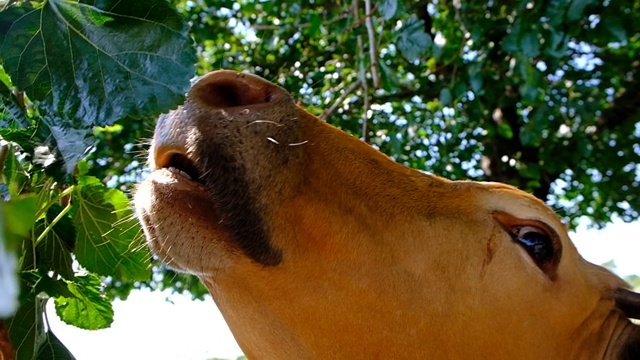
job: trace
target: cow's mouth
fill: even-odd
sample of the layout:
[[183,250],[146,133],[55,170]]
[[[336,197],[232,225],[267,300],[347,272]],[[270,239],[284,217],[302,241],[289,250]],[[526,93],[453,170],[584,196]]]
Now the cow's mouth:
[[202,175],[194,161],[189,159],[186,155],[179,153],[173,153],[168,157],[166,162],[162,164],[158,164],[159,168],[166,169],[175,175],[183,177],[200,184],[204,185],[204,181]]
[[171,173],[173,177],[202,185],[206,185],[202,174],[196,162],[187,155],[185,149],[163,149],[163,147],[158,147],[155,152],[155,171],[165,170]]

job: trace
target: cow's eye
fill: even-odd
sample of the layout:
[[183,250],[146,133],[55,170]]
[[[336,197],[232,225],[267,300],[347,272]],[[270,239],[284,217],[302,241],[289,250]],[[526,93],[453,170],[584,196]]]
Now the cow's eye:
[[555,280],[558,266],[562,255],[562,243],[558,234],[552,227],[539,220],[519,218],[504,212],[494,212],[493,217],[503,228],[509,235],[514,243],[523,248],[541,271],[545,273],[551,280]]
[[538,266],[543,269],[551,262],[554,260],[554,243],[549,234],[543,230],[533,226],[521,226],[513,229],[512,236],[513,240],[523,247]]

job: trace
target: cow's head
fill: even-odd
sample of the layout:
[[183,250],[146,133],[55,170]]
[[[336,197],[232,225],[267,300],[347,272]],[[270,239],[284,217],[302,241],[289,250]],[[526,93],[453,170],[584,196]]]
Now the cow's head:
[[196,274],[209,289],[242,349],[249,357],[278,359],[399,358],[458,359],[623,359],[640,358],[640,329],[628,319],[640,316],[640,296],[625,289],[626,283],[603,268],[584,261],[571,243],[566,228],[543,202],[513,187],[497,183],[455,182],[424,174],[399,165],[366,144],[325,123],[295,105],[287,91],[260,78],[230,71],[217,71],[204,76],[193,86],[183,107],[159,118],[150,155],[151,175],[138,189],[135,203],[150,245],[159,257],[174,268]]

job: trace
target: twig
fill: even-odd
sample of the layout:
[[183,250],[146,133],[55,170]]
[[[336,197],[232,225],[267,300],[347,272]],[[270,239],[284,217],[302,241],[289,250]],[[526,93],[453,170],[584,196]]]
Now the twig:
[[5,2],[5,1],[0,0],[0,11],[4,11],[5,10],[11,5],[18,2],[18,0],[9,0]]
[[334,103],[329,109],[325,110],[321,116],[321,119],[326,121],[326,120],[342,103],[346,98],[348,96],[354,91],[361,85],[361,81],[359,79],[354,82],[338,97]]
[[369,139],[368,134],[368,125],[369,121],[368,112],[370,104],[369,105],[368,84],[365,82],[363,86],[364,100],[363,109],[363,113],[362,136],[362,140],[367,143]]
[[[367,77],[367,73],[364,65],[365,63],[365,54],[363,40],[361,34],[357,34],[357,39],[359,70],[358,72],[363,89],[363,104],[362,131],[362,140],[367,143],[368,139],[368,117],[367,115],[369,107],[369,91]],[[359,16],[358,0],[353,0],[353,10],[354,22],[358,22]]]
[[371,17],[371,0],[365,0],[365,24],[367,29],[369,41],[369,48],[371,68],[371,72],[374,89],[378,89],[380,86],[380,78],[378,70],[378,60],[375,36],[373,25]]
[[[264,30],[278,30],[282,28],[282,25],[263,25],[257,24],[252,26],[252,28],[257,31]],[[348,17],[350,13],[346,12],[342,14],[321,24],[322,26],[326,26],[331,25]],[[300,29],[303,28],[307,28],[312,26],[312,23],[304,23],[302,24],[294,25],[295,27]]]

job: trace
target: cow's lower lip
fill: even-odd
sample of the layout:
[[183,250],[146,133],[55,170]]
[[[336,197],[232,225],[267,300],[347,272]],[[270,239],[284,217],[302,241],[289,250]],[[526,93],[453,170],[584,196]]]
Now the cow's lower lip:
[[174,167],[166,167],[168,168],[163,168],[153,171],[147,180],[159,185],[172,187],[177,190],[183,190],[199,192],[206,192],[206,188],[203,183],[195,180],[188,174],[186,172]]

